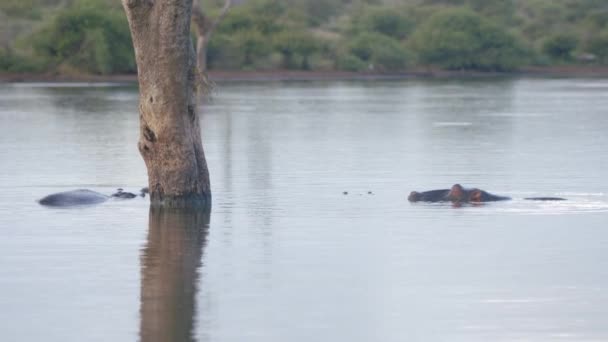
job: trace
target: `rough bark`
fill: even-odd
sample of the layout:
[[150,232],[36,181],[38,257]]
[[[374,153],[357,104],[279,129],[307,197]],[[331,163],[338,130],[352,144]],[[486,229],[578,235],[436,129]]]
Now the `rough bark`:
[[211,38],[211,36],[223,18],[224,18],[232,4],[232,0],[225,0],[224,5],[219,15],[212,21],[205,15],[200,5],[199,0],[194,0],[192,11],[192,20],[197,38],[196,52],[197,58],[197,71],[202,74],[207,71],[207,46]]
[[146,246],[143,250],[141,258],[141,293],[140,316],[140,341],[144,342],[187,341],[196,341],[193,332],[196,319],[196,295],[200,281],[199,276],[199,270],[208,232],[209,214],[196,208],[175,208],[151,207],[149,215],[149,228]]
[[140,136],[138,146],[148,169],[151,204],[178,207],[192,205],[210,207],[211,199],[208,170],[202,146],[199,120],[196,110],[196,86],[195,55],[190,36],[190,27],[192,0],[122,0],[128,19],[133,41],[138,72],[139,90]]

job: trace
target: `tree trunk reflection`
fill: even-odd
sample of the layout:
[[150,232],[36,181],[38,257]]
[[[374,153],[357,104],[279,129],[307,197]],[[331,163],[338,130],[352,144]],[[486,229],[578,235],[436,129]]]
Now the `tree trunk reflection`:
[[151,206],[149,214],[149,229],[147,243],[142,253],[141,262],[141,273],[140,340],[145,342],[152,341],[194,341],[193,331],[195,323],[196,307],[195,303],[202,255],[205,246],[209,220],[209,213],[191,208],[176,209]]

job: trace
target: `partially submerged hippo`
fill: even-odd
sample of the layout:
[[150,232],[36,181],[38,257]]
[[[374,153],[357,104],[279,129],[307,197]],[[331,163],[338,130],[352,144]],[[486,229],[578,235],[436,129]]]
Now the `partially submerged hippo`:
[[[420,192],[412,191],[408,197],[409,202],[442,202],[465,203],[471,202],[473,203],[497,201],[510,200],[510,197],[495,195],[480,189],[474,188],[464,188],[459,184],[455,184],[450,189],[430,190],[432,191]],[[525,200],[548,201],[558,201],[565,200],[564,198],[554,197],[530,197]]]
[[[41,205],[57,207],[66,207],[98,204],[106,201],[111,198],[126,199],[131,199],[137,197],[138,195],[128,192],[124,192],[123,189],[119,188],[116,193],[109,196],[90,190],[84,189],[80,189],[57,193],[46,196],[38,201]],[[147,187],[141,190],[140,196],[144,197],[147,192]]]

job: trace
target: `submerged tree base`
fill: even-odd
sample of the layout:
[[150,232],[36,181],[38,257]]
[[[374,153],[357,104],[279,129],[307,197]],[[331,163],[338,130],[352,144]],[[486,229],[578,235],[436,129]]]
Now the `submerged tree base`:
[[180,196],[162,196],[162,197],[157,194],[151,194],[150,201],[150,205],[155,208],[159,207],[172,208],[194,208],[198,209],[202,211],[210,211],[212,204],[212,198],[211,194],[191,194]]

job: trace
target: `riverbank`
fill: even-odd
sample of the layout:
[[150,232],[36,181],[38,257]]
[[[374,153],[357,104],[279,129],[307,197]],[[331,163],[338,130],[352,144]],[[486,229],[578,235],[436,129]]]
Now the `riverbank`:
[[[514,72],[502,73],[497,72],[453,71],[433,69],[414,69],[404,72],[390,73],[368,72],[324,71],[293,71],[281,70],[259,71],[218,71],[214,70],[209,72],[209,78],[214,82],[237,81],[308,81],[341,80],[393,80],[419,78],[472,78],[495,77],[561,77],[584,78],[608,78],[608,66],[553,66],[551,67],[527,67]],[[136,82],[138,77],[134,74],[120,75],[94,75],[22,74],[0,73],[0,82],[8,83],[19,82],[75,82],[98,83],[108,82],[119,83],[129,83]]]

